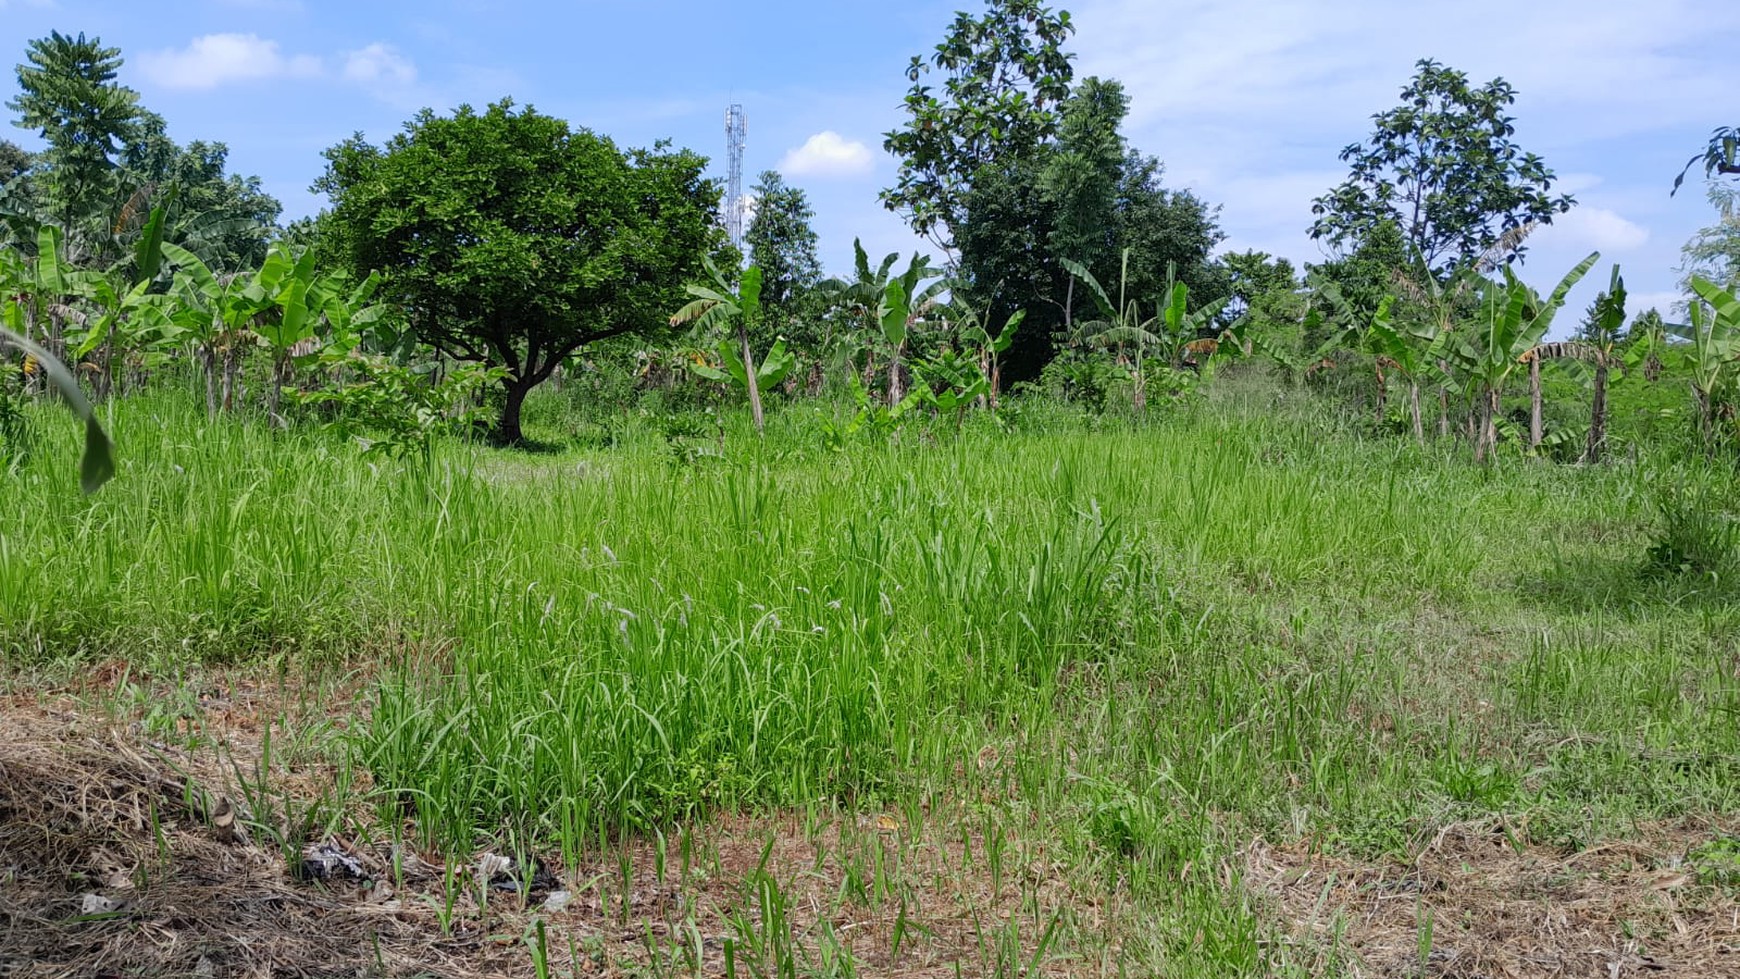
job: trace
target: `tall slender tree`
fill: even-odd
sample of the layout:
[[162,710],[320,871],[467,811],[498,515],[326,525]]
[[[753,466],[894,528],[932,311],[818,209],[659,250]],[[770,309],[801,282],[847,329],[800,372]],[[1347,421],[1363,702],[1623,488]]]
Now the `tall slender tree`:
[[793,311],[792,307],[822,280],[821,266],[817,253],[818,237],[812,226],[814,212],[804,191],[787,183],[776,170],[761,173],[751,191],[755,201],[755,213],[745,237],[750,249],[750,263],[762,270],[761,302],[768,312],[778,317]]
[[138,93],[114,81],[123,62],[118,48],[104,47],[98,38],[72,37],[56,32],[28,44],[25,62],[17,66],[18,95],[6,105],[18,113],[17,126],[38,132],[48,145],[41,158],[38,192],[48,213],[67,233],[69,245],[76,253],[104,230],[89,228],[89,219],[103,212],[112,198],[115,161],[139,117]]

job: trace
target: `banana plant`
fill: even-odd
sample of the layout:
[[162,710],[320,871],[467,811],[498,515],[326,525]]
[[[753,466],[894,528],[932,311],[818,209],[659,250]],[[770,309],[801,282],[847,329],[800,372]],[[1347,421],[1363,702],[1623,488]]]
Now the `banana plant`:
[[1668,328],[1692,344],[1691,361],[1694,391],[1698,404],[1701,434],[1707,447],[1714,444],[1717,414],[1728,387],[1732,385],[1736,365],[1740,360],[1740,300],[1731,292],[1702,277],[1694,276],[1689,284],[1703,302],[1690,304],[1690,325]]
[[902,377],[902,361],[915,323],[939,305],[938,296],[947,289],[948,283],[944,279],[921,289],[924,280],[937,277],[940,273],[929,265],[929,257],[915,253],[905,273],[886,282],[876,308],[876,319],[889,352],[888,375],[888,402],[891,407],[902,402],[905,395]]
[[[1289,381],[1309,377],[1317,371],[1334,366],[1333,353],[1342,346],[1348,330],[1344,328],[1331,334],[1309,351],[1293,351],[1263,333],[1246,331],[1247,338],[1254,351],[1267,357],[1280,367]],[[1321,310],[1308,309],[1301,323],[1303,337],[1309,337],[1321,330],[1325,321]]]
[[1189,289],[1186,283],[1177,280],[1170,285],[1167,301],[1159,309],[1156,319],[1167,354],[1169,365],[1176,371],[1194,370],[1205,381],[1212,377],[1215,359],[1230,331],[1215,329],[1214,322],[1228,303],[1229,298],[1215,300],[1193,312],[1189,310]]
[[1482,305],[1482,329],[1475,335],[1458,340],[1457,357],[1473,385],[1478,405],[1478,426],[1475,439],[1476,461],[1488,461],[1496,450],[1497,434],[1493,423],[1499,411],[1499,399],[1507,380],[1540,343],[1569,292],[1599,259],[1599,253],[1592,253],[1562,278],[1545,303],[1506,266],[1502,283],[1489,284]]
[[1407,381],[1411,427],[1417,441],[1424,443],[1424,434],[1420,392],[1421,379],[1434,372],[1445,351],[1447,333],[1437,329],[1435,323],[1429,321],[1407,329],[1396,326],[1392,314],[1395,296],[1385,296],[1366,332],[1366,344],[1376,359],[1380,384],[1384,384],[1384,371],[1389,370],[1398,373]]
[[246,274],[217,276],[201,258],[179,245],[165,242],[162,247],[165,259],[175,269],[170,294],[176,298],[173,320],[193,338],[199,353],[205,380],[208,415],[214,418],[220,409],[233,409],[235,381],[243,345],[254,340],[255,319],[275,305],[262,289],[254,288],[253,277]]
[[685,290],[696,298],[669,318],[672,326],[693,324],[700,327],[713,327],[729,322],[734,325],[737,343],[736,357],[727,360],[738,364],[742,373],[732,372],[733,379],[739,377],[748,394],[753,422],[759,436],[764,432],[764,415],[761,397],[761,373],[755,364],[749,331],[759,322],[761,314],[760,296],[763,276],[761,268],[753,265],[744,270],[735,290],[709,256],[703,260],[712,282],[708,285],[688,285]]
[[75,362],[98,353],[93,369],[99,400],[116,390],[117,357],[141,358],[174,342],[187,332],[172,316],[173,298],[149,292],[154,283],[148,278],[128,288],[115,276],[92,273],[86,292],[98,314],[85,320],[86,331],[73,347],[71,357]]
[[[1591,420],[1583,457],[1585,462],[1598,462],[1606,449],[1607,393],[1610,368],[1621,360],[1617,352],[1617,339],[1625,321],[1626,289],[1619,265],[1615,264],[1611,272],[1610,283],[1603,302],[1598,310],[1592,340],[1583,344],[1594,364],[1594,374],[1591,407]],[[1534,419],[1533,437],[1538,444],[1540,435],[1538,361],[1534,368],[1537,379],[1533,381]]]
[[1164,308],[1153,318],[1143,319],[1139,312],[1138,303],[1128,297],[1128,272],[1130,248],[1122,251],[1118,301],[1114,306],[1106,290],[1086,267],[1070,259],[1060,259],[1060,264],[1087,287],[1090,297],[1100,314],[1099,318],[1081,324],[1079,329],[1092,344],[1099,346],[1116,346],[1120,351],[1128,344],[1134,351],[1132,406],[1138,413],[1146,409],[1146,383],[1145,368],[1148,349],[1166,345],[1166,339],[1152,331],[1167,313]]
[[960,305],[955,311],[962,324],[961,335],[978,350],[979,371],[986,380],[985,402],[994,410],[998,407],[1000,392],[1000,356],[1010,348],[1018,331],[1026,316],[1026,310],[1017,310],[1010,315],[998,332],[992,333],[989,327],[989,308],[982,314]]

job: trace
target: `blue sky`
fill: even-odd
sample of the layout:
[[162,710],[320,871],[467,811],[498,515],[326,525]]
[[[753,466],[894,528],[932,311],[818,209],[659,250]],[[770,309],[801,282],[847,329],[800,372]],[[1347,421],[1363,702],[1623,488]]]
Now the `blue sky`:
[[[979,8],[979,0],[892,0],[874,5],[812,2],[710,3],[688,0],[601,2],[198,0],[146,4],[123,0],[0,0],[0,56],[17,62],[27,41],[55,29],[99,35],[127,57],[122,79],[168,120],[174,138],[225,141],[237,172],[259,174],[293,218],[321,206],[306,188],[322,169],[321,150],[357,130],[380,142],[421,106],[481,105],[506,95],[638,146],[666,136],[720,160],[725,106],[741,101],[750,119],[746,170],[779,169],[813,197],[825,265],[843,272],[857,234],[874,254],[920,246],[874,199],[896,168],[880,149],[881,133],[899,124],[907,60],[934,45],[957,7]],[[1311,201],[1346,175],[1337,152],[1369,131],[1369,115],[1391,106],[1417,58],[1432,56],[1481,80],[1502,74],[1519,89],[1517,142],[1544,157],[1582,206],[1534,237],[1524,278],[1547,285],[1592,249],[1605,261],[1571,299],[1577,313],[1607,276],[1606,261],[1622,262],[1638,309],[1672,302],[1680,245],[1714,216],[1694,183],[1670,201],[1670,181],[1713,126],[1740,121],[1732,83],[1740,10],[1735,0],[1528,0],[1524,2],[1347,0],[1082,0],[1072,4],[1078,73],[1119,77],[1132,95],[1131,140],[1167,164],[1168,181],[1221,205],[1228,249],[1256,248],[1312,262],[1323,254],[1305,235]],[[6,72],[0,94],[12,98],[16,81]],[[31,136],[12,128],[5,137],[34,146]]]

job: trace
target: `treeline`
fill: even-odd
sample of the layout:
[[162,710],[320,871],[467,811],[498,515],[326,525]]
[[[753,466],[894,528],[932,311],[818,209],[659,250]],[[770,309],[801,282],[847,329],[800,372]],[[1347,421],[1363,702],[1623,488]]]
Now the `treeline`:
[[[1666,374],[1691,390],[1698,434],[1707,445],[1732,440],[1740,309],[1728,292],[1740,250],[1705,241],[1686,324],[1653,313],[1629,323],[1618,269],[1572,341],[1549,342],[1548,331],[1570,286],[1594,267],[1594,255],[1544,298],[1515,277],[1531,231],[1574,207],[1543,160],[1516,144],[1514,89],[1423,60],[1395,108],[1375,114],[1373,132],[1341,153],[1350,175],[1315,202],[1310,230],[1333,257],[1305,268],[1263,253],[1217,255],[1218,208],[1163,183],[1163,165],[1123,136],[1130,98],[1117,80],[1074,77],[1069,14],[1029,0],[989,0],[981,15],[958,14],[933,52],[910,62],[904,122],[884,139],[901,169],[881,198],[943,257],[857,255],[847,274],[825,278],[806,194],[772,171],[761,175],[744,255],[727,242],[705,156],[664,143],[636,149],[505,99],[481,110],[423,111],[381,146],[356,136],[331,148],[315,188],[330,206],[285,228],[258,180],[227,174],[223,144],[172,142],[161,119],[117,80],[122,57],[96,40],[55,34],[30,44],[18,71],[17,124],[42,137],[41,154],[0,144],[0,270],[6,327],[76,368],[78,381],[100,400],[171,376],[196,384],[210,412],[256,411],[278,425],[326,424],[388,451],[426,451],[433,433],[485,425],[500,442],[521,442],[527,395],[550,378],[615,370],[648,387],[690,386],[715,399],[740,391],[759,426],[766,397],[829,393],[858,405],[844,432],[893,430],[912,417],[961,421],[968,410],[995,409],[1013,384],[1096,411],[1142,412],[1195,391],[1222,364],[1241,360],[1329,393],[1382,428],[1419,439],[1462,437],[1480,459],[1506,446],[1592,461],[1607,452],[1611,394],[1635,375],[1654,385]],[[1551,415],[1547,391],[1572,385],[1588,405],[1580,431]],[[44,387],[43,359],[22,356],[0,390],[28,394]],[[1732,144],[1719,133],[1702,159],[1710,177],[1731,173]],[[1527,408],[1506,406],[1526,376]]]

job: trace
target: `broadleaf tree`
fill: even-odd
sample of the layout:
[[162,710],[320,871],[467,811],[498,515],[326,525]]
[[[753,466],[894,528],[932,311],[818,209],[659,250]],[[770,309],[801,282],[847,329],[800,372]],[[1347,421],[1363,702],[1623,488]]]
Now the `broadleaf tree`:
[[[1054,10],[1035,0],[987,0],[987,9],[980,17],[959,11],[944,38],[928,57],[913,56],[907,72],[911,87],[904,101],[906,123],[885,135],[885,149],[901,160],[895,185],[880,194],[885,207],[904,216],[914,230],[949,251],[967,212],[967,197],[983,168],[1032,154],[1055,135],[1060,121],[1059,107],[1069,95],[1073,70],[1063,44],[1075,30],[1067,11]],[[932,71],[945,76],[940,90],[926,82]]]
[[704,176],[705,157],[661,143],[650,149],[622,151],[608,138],[504,99],[480,112],[464,105],[447,117],[423,110],[381,148],[356,137],[327,151],[329,169],[314,187],[332,197],[331,219],[322,225],[337,251],[347,255],[358,280],[379,271],[383,298],[402,305],[418,338],[449,357],[502,368],[503,403],[494,429],[497,440],[522,442],[521,413],[526,396],[582,346],[614,336],[648,334],[667,325],[670,310],[682,303],[685,283],[699,276],[704,256],[723,247],[718,186]]
[[[1470,84],[1467,75],[1431,60],[1420,60],[1413,80],[1401,91],[1401,104],[1372,117],[1376,127],[1368,139],[1345,147],[1340,158],[1352,166],[1347,180],[1314,202],[1310,237],[1344,249],[1355,248],[1384,223],[1394,223],[1411,255],[1436,273],[1471,264],[1505,241],[1504,234],[1529,224],[1546,224],[1575,205],[1573,196],[1551,193],[1556,177],[1539,156],[1523,151],[1514,141],[1514,119],[1507,113],[1516,100],[1516,90],[1501,77],[1479,86]],[[1522,257],[1521,236],[1513,236],[1501,257],[1506,263]]]

